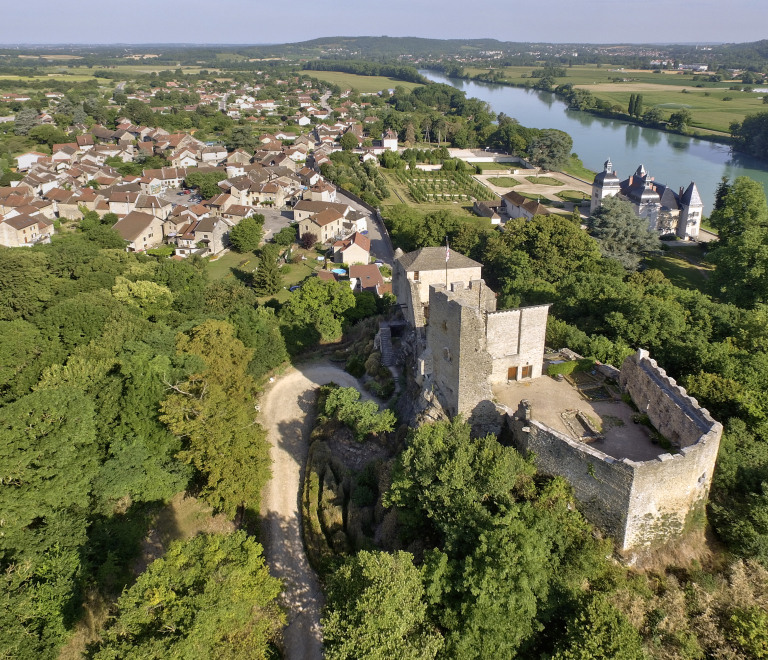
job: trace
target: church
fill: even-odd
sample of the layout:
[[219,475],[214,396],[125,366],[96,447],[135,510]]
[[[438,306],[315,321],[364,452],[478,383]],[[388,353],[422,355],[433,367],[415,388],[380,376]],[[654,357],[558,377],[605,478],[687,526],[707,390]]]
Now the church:
[[682,240],[697,240],[703,211],[703,204],[695,183],[691,182],[687,188],[680,188],[678,192],[666,185],[655,182],[641,164],[634,174],[622,181],[612,169],[612,164],[609,158],[604,165],[604,170],[596,175],[592,188],[590,215],[594,213],[601,205],[604,198],[616,196],[631,203],[637,215],[648,219],[650,229],[655,230],[662,234],[675,234]]

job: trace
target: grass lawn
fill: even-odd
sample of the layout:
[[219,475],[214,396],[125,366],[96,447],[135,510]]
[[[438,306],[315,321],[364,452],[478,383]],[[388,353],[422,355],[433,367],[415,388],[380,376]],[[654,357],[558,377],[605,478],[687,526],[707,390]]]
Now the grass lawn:
[[506,188],[512,188],[518,185],[521,185],[519,181],[511,177],[493,177],[488,179],[488,182],[496,186]]
[[515,163],[502,163],[490,162],[488,163],[471,163],[470,166],[479,166],[483,173],[487,170],[505,170],[507,171],[517,164]]
[[242,254],[231,251],[215,260],[209,260],[208,265],[208,272],[210,280],[216,280],[226,278],[232,276],[232,269],[247,261],[251,262],[248,266],[255,265],[257,258],[253,253],[248,253]]
[[527,176],[526,180],[533,184],[538,185],[557,186],[561,186],[565,185],[563,181],[550,177],[543,176],[539,177],[531,176]]
[[350,87],[356,89],[360,92],[365,92],[372,93],[401,86],[410,90],[421,85],[417,83],[403,81],[388,77],[374,76],[364,76],[342,72],[328,71],[312,71],[311,75],[321,80],[344,87]]
[[683,288],[695,289],[707,294],[706,279],[700,270],[694,265],[680,258],[673,255],[666,254],[662,256],[647,257],[643,262],[650,268],[654,268],[659,270],[676,286]]
[[588,182],[593,183],[596,173],[586,168],[576,154],[572,154],[568,165],[562,169],[563,172],[570,175]]
[[557,197],[565,201],[572,202],[578,202],[584,200],[590,199],[590,195],[579,191],[570,190],[566,190],[561,192],[557,193]]

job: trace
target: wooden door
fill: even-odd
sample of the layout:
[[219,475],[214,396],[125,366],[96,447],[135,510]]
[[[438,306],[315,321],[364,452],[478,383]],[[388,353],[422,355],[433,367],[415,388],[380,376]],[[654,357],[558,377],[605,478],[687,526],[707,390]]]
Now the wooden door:
[[532,366],[523,366],[522,369],[522,378],[531,378],[532,374]]
[[509,367],[508,370],[508,381],[518,380],[517,379],[517,377],[518,367],[514,366],[516,367]]

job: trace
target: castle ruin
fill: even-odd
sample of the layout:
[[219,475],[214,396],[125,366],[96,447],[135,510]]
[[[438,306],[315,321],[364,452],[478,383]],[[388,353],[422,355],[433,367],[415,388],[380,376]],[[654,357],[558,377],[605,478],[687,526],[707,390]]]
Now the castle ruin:
[[414,337],[416,379],[424,396],[434,397],[449,418],[462,414],[479,434],[509,428],[512,443],[524,454],[533,453],[539,471],[567,478],[584,514],[591,522],[613,537],[622,552],[657,545],[682,534],[701,519],[708,495],[723,428],[642,350],[626,359],[620,369],[598,364],[593,371],[557,379],[545,376],[547,365],[580,357],[565,349],[546,355],[545,338],[549,304],[496,311],[496,295],[481,278],[481,264],[453,252],[446,263],[446,248],[426,248],[409,254],[396,253],[393,288]]

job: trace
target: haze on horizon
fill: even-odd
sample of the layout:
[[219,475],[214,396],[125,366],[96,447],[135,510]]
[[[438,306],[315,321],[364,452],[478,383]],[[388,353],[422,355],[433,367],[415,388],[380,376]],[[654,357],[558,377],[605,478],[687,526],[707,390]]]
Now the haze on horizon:
[[67,3],[41,0],[35,3],[16,3],[0,28],[0,44],[196,44],[261,44],[294,42],[329,36],[411,36],[433,38],[494,38],[500,41],[566,43],[697,43],[749,42],[767,38],[768,3],[763,0],[646,0],[640,4],[621,3],[616,0],[587,0],[577,3],[561,0],[535,3],[519,0],[477,0],[470,4],[456,0],[444,0],[438,4],[424,0],[392,0],[384,5],[335,0],[321,4],[298,0],[289,6],[262,0],[175,1],[169,0],[135,0],[130,5],[76,0]]

